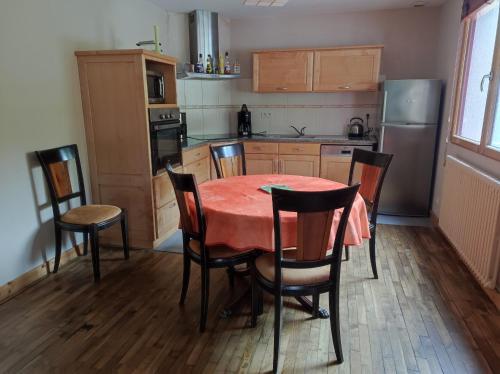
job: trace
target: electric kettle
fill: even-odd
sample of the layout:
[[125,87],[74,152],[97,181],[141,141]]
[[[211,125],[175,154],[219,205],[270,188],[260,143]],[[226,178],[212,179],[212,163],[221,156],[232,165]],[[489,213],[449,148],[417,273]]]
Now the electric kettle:
[[364,132],[363,119],[358,117],[352,117],[350,121],[348,127],[348,137],[351,138],[360,138],[364,136]]

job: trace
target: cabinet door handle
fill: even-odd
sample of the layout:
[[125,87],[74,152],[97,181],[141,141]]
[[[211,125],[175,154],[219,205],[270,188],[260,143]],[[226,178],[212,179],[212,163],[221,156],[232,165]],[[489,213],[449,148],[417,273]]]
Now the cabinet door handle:
[[337,88],[344,89],[349,89],[352,87],[348,85],[343,85],[345,86],[340,86]]
[[277,87],[277,90],[281,91],[285,91],[289,89],[286,87]]

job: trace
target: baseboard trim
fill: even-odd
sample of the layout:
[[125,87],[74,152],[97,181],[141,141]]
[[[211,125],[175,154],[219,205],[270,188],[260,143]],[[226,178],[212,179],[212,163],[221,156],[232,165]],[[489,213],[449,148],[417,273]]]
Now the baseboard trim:
[[[10,282],[0,286],[0,305],[22,292],[30,286],[39,281],[46,278],[51,274],[49,270],[53,268],[54,262],[54,258],[24,273]],[[80,244],[75,247],[73,247],[61,253],[60,265],[63,265],[67,263],[78,256],[78,253],[82,253],[83,248],[83,244]]]
[[430,217],[431,223],[433,226],[434,227],[439,228],[439,219],[437,215],[431,210],[430,213]]

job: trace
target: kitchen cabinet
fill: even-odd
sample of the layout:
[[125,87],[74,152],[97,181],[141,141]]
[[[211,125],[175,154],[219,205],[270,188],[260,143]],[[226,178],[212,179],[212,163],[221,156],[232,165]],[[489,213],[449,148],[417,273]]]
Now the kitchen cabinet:
[[311,92],[313,85],[313,59],[314,55],[313,51],[293,50],[295,51],[280,51],[258,52],[253,54],[253,88],[255,92]]
[[378,46],[372,47],[347,48],[316,50],[314,53],[314,78],[313,91],[318,92],[361,91],[376,91],[378,88],[381,54],[382,48]]
[[246,162],[247,175],[273,174],[278,174],[278,155],[272,154],[245,154]]
[[321,166],[320,177],[323,178],[342,183],[347,185],[348,181],[351,162],[352,157],[348,156],[322,156],[321,159]]
[[378,82],[380,71],[381,53],[384,46],[378,45],[369,45],[365,46],[350,46],[316,49],[255,51],[253,55],[253,89],[257,92],[331,92],[354,91],[376,91],[378,87]]
[[[163,214],[174,199],[166,174],[158,178],[152,175],[148,113],[150,108],[169,108],[176,107],[176,62],[175,58],[140,49],[108,50],[80,51],[74,52],[77,58],[83,114],[84,119],[92,196],[92,203],[114,205],[127,209],[129,220],[129,241],[132,248],[153,248],[163,242],[170,234],[171,230],[177,223],[164,225],[165,220],[159,218]],[[148,104],[146,71],[150,69],[163,72],[168,88],[164,103]],[[100,232],[100,240],[103,245],[122,245],[121,230],[114,228]]]
[[319,176],[320,160],[320,144],[300,143],[282,143],[246,142],[245,147],[247,170],[247,174],[251,175],[262,174],[282,174],[311,176]]
[[196,179],[196,183],[200,184],[211,179],[211,160],[208,145],[203,146],[199,147],[185,151],[183,151],[183,172],[189,174],[194,174]]
[[279,174],[295,175],[315,177],[319,177],[320,163],[320,156],[302,155],[279,155]]

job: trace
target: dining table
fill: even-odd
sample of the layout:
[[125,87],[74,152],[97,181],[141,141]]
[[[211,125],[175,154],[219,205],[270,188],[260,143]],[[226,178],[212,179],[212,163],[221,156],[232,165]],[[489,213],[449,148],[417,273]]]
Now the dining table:
[[[344,184],[338,182],[316,177],[289,175],[273,174],[271,175],[256,175],[236,176],[204,182],[198,186],[206,222],[206,233],[205,244],[210,252],[210,247],[223,245],[233,249],[236,253],[252,249],[268,252],[274,252],[274,231],[272,197],[265,187],[274,185],[297,191],[324,191],[345,188]],[[348,221],[344,238],[344,245],[355,246],[361,245],[364,239],[370,239],[369,224],[366,205],[362,197],[358,194],[355,199]],[[281,228],[281,240],[283,249],[296,246],[297,236],[297,214],[290,212],[280,212]],[[334,216],[329,243],[333,244],[341,212],[337,211]],[[312,303],[309,298],[301,297],[297,299],[306,310],[312,312]],[[188,203],[191,217],[196,217],[193,197],[188,197]],[[328,318],[328,312],[323,309],[319,313],[321,318]],[[226,314],[232,314],[227,307]]]

